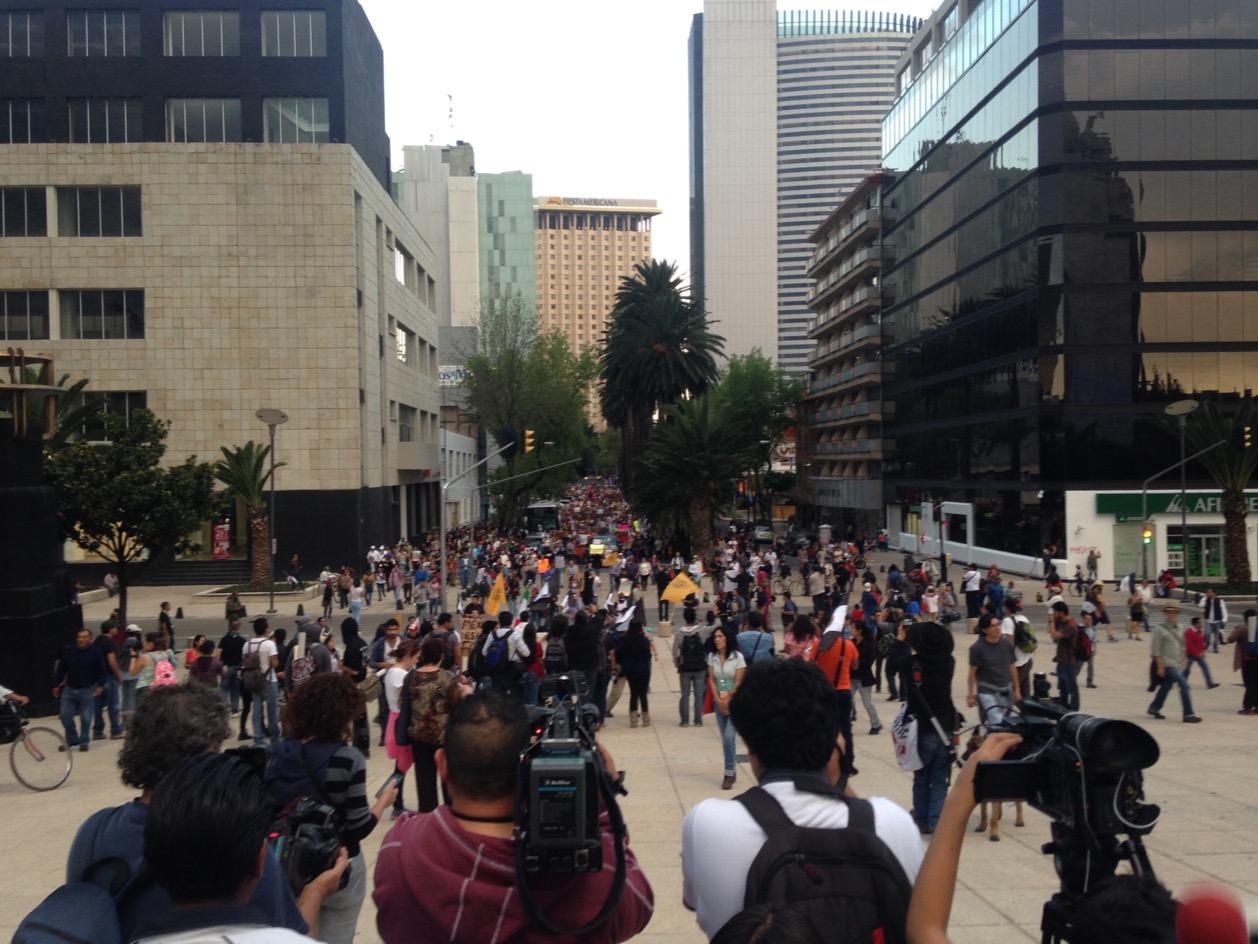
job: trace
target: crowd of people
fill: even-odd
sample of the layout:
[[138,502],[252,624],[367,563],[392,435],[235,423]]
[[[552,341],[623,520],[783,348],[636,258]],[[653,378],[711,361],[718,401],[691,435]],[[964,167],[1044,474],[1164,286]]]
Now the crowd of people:
[[[734,789],[736,738],[742,737],[757,784],[737,797],[705,800],[687,814],[681,840],[684,900],[714,942],[822,941],[827,927],[888,931],[886,940],[944,941],[959,844],[972,808],[974,764],[1003,756],[1018,739],[991,734],[948,790],[963,713],[953,701],[958,621],[974,632],[967,651],[966,702],[984,725],[997,725],[1031,689],[1040,636],[997,569],[964,568],[959,593],[927,562],[906,561],[875,575],[863,535],[835,543],[758,541],[751,530],[730,528],[706,556],[656,542],[634,520],[613,484],[580,484],[562,507],[559,526],[540,540],[474,526],[448,533],[449,569],[439,574],[436,534],[371,549],[361,575],[346,567],[321,574],[324,610],[287,633],[229,599],[227,631],[217,640],[199,637],[177,658],[168,620],[153,634],[107,623],[95,639],[86,628],[60,657],[55,680],[69,745],[85,751],[94,737],[122,737],[121,774],[140,797],[91,816],[79,830],[67,860],[67,880],[111,896],[119,940],[194,941],[189,932],[213,927],[216,940],[352,940],[366,896],[372,894],[381,939],[522,942],[575,939],[542,928],[518,895],[515,832],[519,759],[536,734],[528,708],[541,702],[543,677],[567,675],[600,729],[627,693],[629,728],[651,727],[651,678],[667,658],[678,676],[678,725],[701,728],[711,716],[720,741],[722,790]],[[1227,612],[1209,596],[1191,625],[1180,630],[1175,604],[1150,628],[1148,608],[1130,603],[1132,639],[1151,631],[1151,717],[1178,685],[1187,721],[1194,722],[1187,673],[1198,664],[1212,687],[1205,650],[1232,642],[1247,686],[1243,714],[1258,714],[1258,647],[1251,624],[1226,634]],[[524,878],[553,925],[588,929],[581,941],[623,942],[648,926],[655,894],[625,841],[627,877],[618,891],[612,871]],[[1061,704],[1078,711],[1080,672],[1091,688],[1100,625],[1114,641],[1100,586],[1091,587],[1076,617],[1050,581],[1047,635]],[[1166,941],[1175,905],[1160,886],[1113,880],[1095,888],[1094,941]],[[857,796],[858,711],[873,737],[891,726],[901,767],[913,772],[912,805]],[[311,810],[323,810],[336,838],[317,870],[298,871],[282,848]],[[365,763],[373,749],[385,751],[393,772],[373,795]],[[1108,897],[1135,896],[1144,908],[1139,923],[1103,907]],[[618,842],[606,809],[599,821],[604,864],[614,861]],[[374,864],[361,849],[372,831],[388,828]],[[800,868],[770,881],[767,870],[789,852]],[[884,724],[876,698],[885,686],[895,717]],[[794,897],[800,882],[824,883],[826,894]],[[385,611],[377,622],[363,615],[383,589]],[[70,884],[40,906],[64,907]],[[614,780],[616,763],[602,746],[602,766]],[[24,697],[0,688],[0,702]],[[443,583],[458,595],[443,602]]]

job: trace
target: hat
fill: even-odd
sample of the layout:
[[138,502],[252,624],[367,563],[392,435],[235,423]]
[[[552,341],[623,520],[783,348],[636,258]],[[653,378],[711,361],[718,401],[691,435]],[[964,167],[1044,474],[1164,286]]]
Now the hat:
[[1163,612],[1175,612],[1177,613],[1181,611],[1181,608],[1177,605],[1173,603],[1167,605],[1163,607]]
[[142,634],[143,630],[139,625],[132,623],[125,626],[125,632],[133,634]]

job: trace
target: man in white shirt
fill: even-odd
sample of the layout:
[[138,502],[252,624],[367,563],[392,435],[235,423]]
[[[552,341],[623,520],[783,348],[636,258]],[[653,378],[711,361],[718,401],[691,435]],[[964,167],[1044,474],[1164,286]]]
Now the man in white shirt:
[[278,649],[274,641],[269,636],[269,624],[265,618],[259,617],[253,621],[254,637],[246,642],[242,652],[242,684],[245,684],[245,677],[251,675],[249,668],[252,656],[256,655],[264,686],[262,692],[255,692],[252,697],[252,717],[255,747],[265,747],[279,738],[278,682],[277,672],[279,668]]
[[1033,661],[1033,651],[1024,651],[1017,646],[1016,635],[1016,627],[1019,622],[1024,624],[1025,631],[1030,634],[1034,646],[1035,632],[1029,621],[1020,611],[1020,602],[1012,597],[1005,597],[1004,604],[1006,614],[1001,623],[1001,635],[1009,640],[1014,647],[1015,657],[1015,665],[1019,678],[1020,691],[1023,697],[1032,697],[1031,680]]
[[[844,829],[849,823],[849,806],[839,794],[846,786],[840,779],[839,709],[830,682],[815,665],[798,660],[770,660],[750,667],[730,702],[730,717],[747,746],[752,772],[793,823],[801,827]],[[698,925],[709,938],[743,908],[748,872],[768,837],[739,800],[707,799],[692,809],[683,823],[683,902],[696,913]],[[907,811],[886,798],[871,798],[875,832],[900,865],[910,884],[915,880],[924,852],[918,829]]]

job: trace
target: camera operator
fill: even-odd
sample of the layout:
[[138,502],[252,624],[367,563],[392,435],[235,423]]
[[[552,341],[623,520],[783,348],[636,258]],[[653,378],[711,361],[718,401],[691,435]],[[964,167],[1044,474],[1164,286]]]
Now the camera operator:
[[[500,692],[482,691],[462,699],[451,710],[443,745],[435,754],[439,776],[445,784],[449,803],[430,813],[402,816],[384,839],[377,861],[373,897],[377,910],[377,930],[387,944],[426,940],[473,944],[524,944],[554,940],[553,936],[531,923],[516,885],[516,788],[521,754],[530,743],[531,728],[526,710],[520,699]],[[576,927],[593,919],[606,899],[613,883],[613,869],[584,875],[549,875],[529,879],[533,896],[553,922]],[[628,873],[623,896],[609,921],[581,938],[583,944],[614,944],[631,938],[645,928],[653,911],[653,893],[632,852],[626,849]],[[606,812],[599,818],[604,863],[615,860],[614,838]],[[609,775],[616,774],[610,755],[600,748]]]
[[[968,761],[947,798],[916,881],[908,913],[908,944],[948,944],[947,932],[961,851],[970,815],[975,808],[974,779],[979,762],[999,760],[1023,740],[1019,736],[1006,733],[990,734]],[[1092,893],[1078,900],[1074,924],[1083,935],[1072,937],[1070,944],[1172,944],[1175,940],[1175,903],[1162,885],[1130,875],[1119,875],[1097,885]]]
[[[249,765],[230,755],[209,753],[185,759],[154,790],[144,831],[144,858],[155,882],[169,895],[174,907],[163,914],[146,916],[138,930],[140,944],[188,944],[210,940],[245,942],[297,942],[310,940],[291,930],[271,925],[264,911],[250,902],[271,858],[267,839],[272,816],[260,776]],[[318,919],[323,900],[336,892],[349,860],[343,848],[332,868],[321,873],[303,888],[297,902],[314,938],[319,936]]]

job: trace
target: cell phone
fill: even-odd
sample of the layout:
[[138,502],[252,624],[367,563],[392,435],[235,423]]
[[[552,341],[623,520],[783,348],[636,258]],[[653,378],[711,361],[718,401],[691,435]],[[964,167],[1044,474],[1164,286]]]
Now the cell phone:
[[380,788],[375,794],[375,798],[379,799],[391,786],[400,785],[405,777],[399,773],[391,773]]

